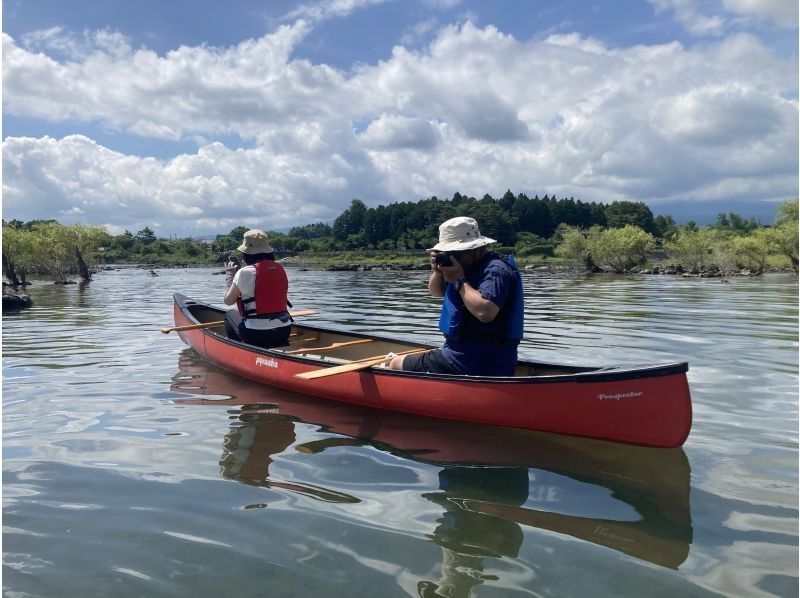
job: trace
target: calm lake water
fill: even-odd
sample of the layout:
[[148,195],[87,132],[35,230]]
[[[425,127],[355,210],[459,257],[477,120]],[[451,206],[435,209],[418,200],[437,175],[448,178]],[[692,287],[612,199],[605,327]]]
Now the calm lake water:
[[[209,365],[161,327],[172,325],[172,292],[221,304],[224,278],[209,269],[157,270],[128,269],[99,273],[89,286],[37,283],[29,289],[35,307],[3,316],[3,591],[8,596],[578,596],[798,596],[798,279],[789,274],[730,280],[526,273],[526,336],[520,353],[536,360],[603,365],[687,360],[694,407],[694,427],[683,449],[648,449],[581,439],[418,418],[345,406],[258,386]],[[437,342],[438,302],[427,297],[424,272],[319,272],[289,270],[294,308],[319,308],[318,322],[337,327]]]

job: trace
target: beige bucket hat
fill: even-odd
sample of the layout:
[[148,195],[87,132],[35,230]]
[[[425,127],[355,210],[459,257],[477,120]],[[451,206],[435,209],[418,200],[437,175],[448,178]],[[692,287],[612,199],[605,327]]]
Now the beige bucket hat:
[[243,242],[237,249],[239,251],[245,254],[253,255],[254,254],[269,253],[273,252],[273,250],[269,243],[267,235],[263,230],[256,229],[245,232]]
[[477,248],[497,242],[496,240],[481,235],[476,220],[469,217],[456,217],[446,221],[439,226],[439,241],[434,247],[427,250],[428,252],[435,251],[464,251]]

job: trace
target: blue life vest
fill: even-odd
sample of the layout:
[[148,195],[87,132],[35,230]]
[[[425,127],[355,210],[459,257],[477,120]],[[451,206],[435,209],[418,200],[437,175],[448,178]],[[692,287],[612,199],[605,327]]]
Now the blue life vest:
[[[513,256],[503,257],[490,253],[487,260],[474,269],[473,277],[477,285],[485,267],[493,260],[499,260],[511,269],[514,279],[514,289],[496,318],[507,318],[507,325],[501,330],[491,323],[483,324],[470,314],[464,305],[463,300],[452,283],[447,283],[439,321],[439,329],[449,341],[482,340],[505,343],[505,342],[516,343],[523,338],[524,312],[524,302],[521,276]],[[469,280],[472,286],[473,281]]]

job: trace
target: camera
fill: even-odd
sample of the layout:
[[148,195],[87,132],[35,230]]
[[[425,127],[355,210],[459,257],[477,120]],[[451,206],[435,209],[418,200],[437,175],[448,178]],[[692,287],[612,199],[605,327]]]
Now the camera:
[[453,264],[452,259],[450,253],[444,251],[440,251],[435,254],[435,261],[437,265],[442,266],[450,266]]

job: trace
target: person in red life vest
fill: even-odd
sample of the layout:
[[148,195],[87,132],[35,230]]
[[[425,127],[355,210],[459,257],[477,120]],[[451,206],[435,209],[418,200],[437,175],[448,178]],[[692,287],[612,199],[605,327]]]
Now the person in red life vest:
[[236,305],[237,309],[228,310],[225,319],[226,332],[230,338],[266,348],[287,345],[292,323],[287,308],[288,279],[284,268],[276,261],[266,233],[261,230],[256,229],[245,232],[242,244],[236,249],[242,253],[245,266],[240,269],[231,259],[226,265],[227,289],[224,301],[226,305]]

